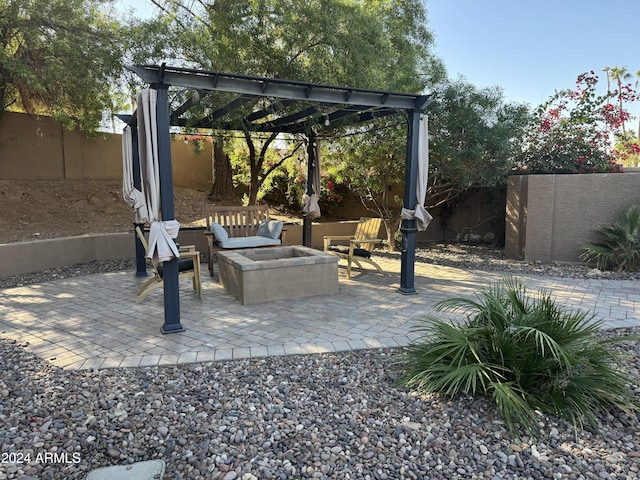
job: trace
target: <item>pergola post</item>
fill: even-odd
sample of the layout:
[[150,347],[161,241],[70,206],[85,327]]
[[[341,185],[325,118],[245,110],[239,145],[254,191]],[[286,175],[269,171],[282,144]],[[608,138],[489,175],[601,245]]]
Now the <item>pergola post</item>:
[[[175,220],[174,206],[171,151],[170,146],[170,126],[169,117],[168,86],[164,84],[152,86],[157,92],[157,103],[156,110],[158,155],[162,221]],[[163,263],[164,309],[164,323],[161,329],[162,333],[173,333],[185,331],[180,322],[179,281],[178,258],[172,258],[171,260]]]
[[[403,208],[413,210],[417,202],[417,192],[416,192],[418,172],[418,156],[420,112],[417,108],[408,112],[408,127],[405,169],[405,179]],[[414,277],[416,238],[417,231],[415,219],[403,219],[400,230],[402,235],[401,252],[401,264],[400,287],[398,291],[403,294],[413,294],[417,293],[414,286]]]

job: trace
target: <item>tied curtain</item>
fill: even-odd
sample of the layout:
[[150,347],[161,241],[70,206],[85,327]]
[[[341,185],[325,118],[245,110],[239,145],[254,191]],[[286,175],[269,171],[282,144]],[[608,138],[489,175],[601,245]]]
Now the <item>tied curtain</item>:
[[134,212],[134,222],[137,224],[143,224],[148,223],[148,215],[145,197],[142,191],[135,188],[134,183],[132,137],[131,127],[127,125],[123,130],[122,143],[123,165],[123,183],[122,188],[124,201],[131,207]]
[[321,216],[321,213],[319,205],[320,183],[320,146],[318,141],[315,141],[313,146],[315,154],[314,155],[314,161],[311,172],[312,173],[311,177],[306,180],[312,184],[312,193],[310,196],[305,192],[303,195],[303,214],[313,218],[317,218]]
[[416,187],[416,196],[417,202],[414,209],[402,208],[402,219],[416,219],[416,228],[420,231],[424,231],[427,227],[433,218],[429,213],[424,206],[427,190],[429,161],[428,150],[428,119],[426,115],[420,115],[418,139],[418,169]]
[[157,91],[150,89],[145,89],[137,94],[137,116],[139,156],[140,160],[141,192],[133,187],[133,176],[132,133],[129,127],[125,128],[123,135],[123,196],[125,200],[136,212],[136,223],[146,223],[150,224],[148,257],[160,262],[165,262],[179,256],[178,248],[174,240],[178,236],[180,225],[176,220],[161,221],[160,183],[158,153],[158,137],[156,117]]

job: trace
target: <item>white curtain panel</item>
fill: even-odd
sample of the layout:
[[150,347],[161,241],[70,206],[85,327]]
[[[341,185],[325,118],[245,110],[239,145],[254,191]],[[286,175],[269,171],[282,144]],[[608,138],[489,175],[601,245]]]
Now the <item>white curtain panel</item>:
[[137,112],[138,130],[139,136],[138,140],[142,177],[143,191],[145,195],[148,211],[148,218],[150,224],[160,219],[160,186],[157,141],[157,129],[156,114],[157,92],[151,89],[145,89],[137,94]]
[[122,188],[124,201],[131,207],[134,212],[134,222],[140,224],[148,223],[148,216],[145,198],[143,192],[135,188],[133,178],[133,161],[132,132],[130,126],[126,126],[123,131],[122,140],[123,168],[123,183]]
[[139,147],[143,188],[146,200],[148,215],[148,221],[150,225],[148,257],[160,262],[167,261],[179,256],[178,249],[173,239],[177,238],[180,225],[176,220],[160,222],[160,185],[158,147],[158,136],[156,115],[157,91],[150,89],[145,89],[137,94],[137,107],[139,138]]
[[402,219],[416,219],[416,226],[419,231],[424,231],[427,227],[433,218],[425,208],[424,205],[426,198],[428,179],[429,158],[428,145],[428,117],[422,114],[420,118],[418,138],[418,176],[416,184],[416,192],[417,202],[414,209],[402,208]]

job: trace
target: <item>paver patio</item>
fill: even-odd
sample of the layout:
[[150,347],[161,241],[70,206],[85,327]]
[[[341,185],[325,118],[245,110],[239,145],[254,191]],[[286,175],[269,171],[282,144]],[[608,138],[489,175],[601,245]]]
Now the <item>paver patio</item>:
[[[163,335],[160,331],[164,318],[162,289],[158,289],[141,304],[135,304],[135,290],[145,279],[135,278],[132,271],[89,275],[0,290],[0,336],[18,341],[29,351],[65,369],[97,369],[190,363],[265,356],[332,352],[407,345],[415,336],[411,331],[421,317],[433,312],[433,305],[443,299],[458,296],[472,297],[476,291],[501,278],[503,273],[474,271],[416,263],[415,287],[419,294],[406,296],[398,293],[400,264],[399,260],[379,259],[385,274],[379,274],[373,270],[354,270],[350,281],[346,279],[346,268],[340,267],[339,293],[242,306],[208,275],[203,275],[203,301],[196,299],[189,281],[180,282],[181,322],[185,332]],[[640,326],[640,283],[632,281],[521,276],[531,293],[546,287],[562,305],[592,311],[611,328]]]

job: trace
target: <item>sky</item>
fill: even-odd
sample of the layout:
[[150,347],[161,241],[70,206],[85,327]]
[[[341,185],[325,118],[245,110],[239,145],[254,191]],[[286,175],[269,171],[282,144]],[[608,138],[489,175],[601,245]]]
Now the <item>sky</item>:
[[[602,67],[624,66],[634,75],[640,67],[640,0],[426,0],[428,27],[436,37],[435,54],[444,61],[450,79],[461,75],[478,87],[501,86],[507,101],[525,102],[534,107],[548,99],[555,91],[574,87],[577,75],[593,69],[600,77],[600,84],[606,91],[606,77]],[[150,0],[116,0],[121,5],[132,6],[143,15],[152,11]],[[632,83],[639,79],[634,77]]]
[[[428,27],[436,37],[435,54],[445,62],[449,78],[455,78],[460,74],[477,87],[496,85],[501,86],[508,101],[526,102],[535,107],[548,99],[555,91],[574,87],[577,75],[593,69],[600,78],[599,84],[606,90],[606,75],[602,67],[625,66],[632,75],[640,69],[640,0],[426,0]],[[632,83],[640,78],[634,77]]]

